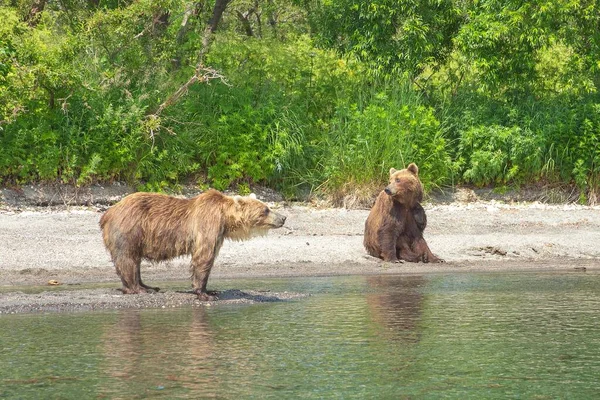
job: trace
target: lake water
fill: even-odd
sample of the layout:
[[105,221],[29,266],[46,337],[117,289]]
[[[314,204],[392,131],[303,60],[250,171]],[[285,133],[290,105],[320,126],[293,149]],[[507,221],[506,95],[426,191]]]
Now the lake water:
[[211,287],[306,292],[312,296],[285,302],[153,310],[127,310],[65,314],[9,315],[0,316],[0,398],[18,399],[193,398],[244,399],[248,398],[431,399],[447,398],[454,399],[600,399],[600,274],[575,272],[502,274],[478,273],[414,276],[363,276],[258,280],[212,281]]

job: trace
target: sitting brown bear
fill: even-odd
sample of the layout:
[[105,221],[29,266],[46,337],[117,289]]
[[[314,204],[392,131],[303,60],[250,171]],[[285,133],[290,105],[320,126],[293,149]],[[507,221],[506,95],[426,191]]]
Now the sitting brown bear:
[[432,253],[422,235],[427,223],[426,214],[419,202],[422,201],[423,193],[422,185],[418,177],[418,167],[412,162],[407,168],[402,170],[390,169],[390,183],[378,196],[365,224],[364,245],[369,254],[389,262],[398,262],[402,260],[413,262],[443,262]]
[[215,190],[210,190],[190,199],[181,199],[165,195],[152,193],[135,193],[126,197],[106,212],[100,220],[104,243],[109,252],[123,285],[123,293],[137,293],[160,289],[149,287],[143,283],[140,276],[140,264],[143,259],[155,261],[161,261],[184,255],[191,255],[192,285],[200,300],[212,300],[216,297],[207,293],[206,287],[209,274],[225,238],[236,240],[244,240],[259,235],[265,235],[269,229],[282,227],[287,217],[272,211],[266,204],[256,199],[254,194],[247,197],[237,196],[233,197],[227,196]]

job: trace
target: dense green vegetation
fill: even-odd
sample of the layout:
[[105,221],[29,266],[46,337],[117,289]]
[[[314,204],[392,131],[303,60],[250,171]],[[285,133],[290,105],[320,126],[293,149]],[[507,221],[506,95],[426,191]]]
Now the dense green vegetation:
[[516,186],[535,183],[572,185],[580,189],[580,202],[595,201],[600,184],[600,8],[599,0],[473,1],[441,0],[333,0],[224,0],[202,1],[166,0],[13,0],[0,3],[0,184],[54,181],[83,185],[98,181],[122,180],[152,191],[187,182],[222,189],[236,185],[242,191],[257,182],[280,190],[290,197],[317,191],[338,198],[347,195],[370,197],[382,185],[390,168],[417,162],[427,189],[453,184]]

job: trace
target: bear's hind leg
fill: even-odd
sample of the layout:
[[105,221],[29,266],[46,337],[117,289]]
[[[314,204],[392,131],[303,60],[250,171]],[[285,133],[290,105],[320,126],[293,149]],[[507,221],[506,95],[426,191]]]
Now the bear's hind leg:
[[161,291],[159,287],[152,287],[147,285],[142,282],[141,277],[141,272],[140,270],[141,262],[138,262],[137,265],[137,277],[139,286],[143,288],[152,291],[157,292]]
[[423,257],[419,254],[407,248],[402,248],[398,249],[398,258],[405,261],[419,263],[417,262],[423,261]]
[[414,246],[415,252],[421,256],[423,262],[428,263],[426,262],[437,263],[442,263],[446,261],[434,255],[431,251],[426,242],[424,238],[420,238],[415,241]]
[[[200,241],[193,251],[191,263],[192,281],[193,290],[201,301],[210,301],[218,299],[218,292],[214,291],[208,292],[206,288],[210,273],[223,242],[223,238],[222,234],[207,235]],[[209,238],[215,238],[212,240]]]
[[141,259],[136,257],[120,256],[114,259],[114,262],[116,269],[118,275],[121,279],[123,286],[121,290],[124,294],[135,294],[148,292],[145,287],[141,286],[141,281],[139,275],[139,271]]
[[411,244],[412,239],[405,235],[401,235],[397,242],[397,255],[398,259],[404,260],[410,262],[417,262],[424,261],[422,256],[419,252],[412,249]]
[[142,288],[156,292],[159,292],[160,290],[160,288],[158,287],[152,287],[145,284],[140,280],[139,284]]

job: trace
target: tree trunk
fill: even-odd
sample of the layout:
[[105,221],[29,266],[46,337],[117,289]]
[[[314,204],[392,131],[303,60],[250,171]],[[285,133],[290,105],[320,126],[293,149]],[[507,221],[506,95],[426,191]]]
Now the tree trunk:
[[238,18],[242,25],[247,36],[254,36],[254,33],[249,19],[251,15],[255,12],[254,8],[251,9],[247,11],[248,12],[243,13],[237,10],[235,11]]
[[218,25],[227,6],[232,0],[216,0],[212,16],[202,38],[202,48],[199,55],[198,62],[198,67],[203,66],[205,54],[208,52],[209,47],[212,42],[214,32],[216,32]]
[[176,35],[176,40],[177,52],[172,62],[173,69],[176,70],[181,67],[181,62],[182,56],[181,45],[183,44],[189,30],[189,26],[188,24],[190,17],[199,15],[202,11],[206,2],[201,1],[199,2],[189,3],[183,15],[181,24]]
[[206,82],[213,79],[225,79],[222,75],[215,70],[204,65],[204,59],[209,47],[213,40],[213,35],[216,30],[224,12],[231,0],[216,0],[213,10],[212,16],[204,32],[202,40],[202,47],[200,51],[194,75],[188,81],[172,94],[162,103],[159,106],[154,114],[149,116],[156,119],[162,112],[166,108],[177,102],[182,96],[186,94],[190,87],[197,82]]
[[30,9],[28,15],[24,18],[30,27],[35,27],[39,21],[39,13],[43,12],[46,4],[46,0],[34,0],[34,1]]
[[271,27],[274,35],[276,38],[277,34],[277,15],[275,9],[275,5],[274,5],[272,0],[268,0],[269,8],[268,7],[269,10],[267,14],[268,19],[268,23]]
[[204,2],[194,2],[196,3],[191,3],[187,6],[183,16],[181,24],[176,36],[176,44],[178,45],[182,44],[186,35],[189,30],[188,22],[191,16],[200,14],[204,6]]
[[232,0],[216,0],[214,8],[212,17],[209,23],[209,27],[212,34],[217,30],[217,27],[227,6]]
[[159,37],[165,32],[169,25],[170,21],[169,22],[170,12],[167,10],[162,10],[153,15],[152,30],[151,34],[155,37]]

